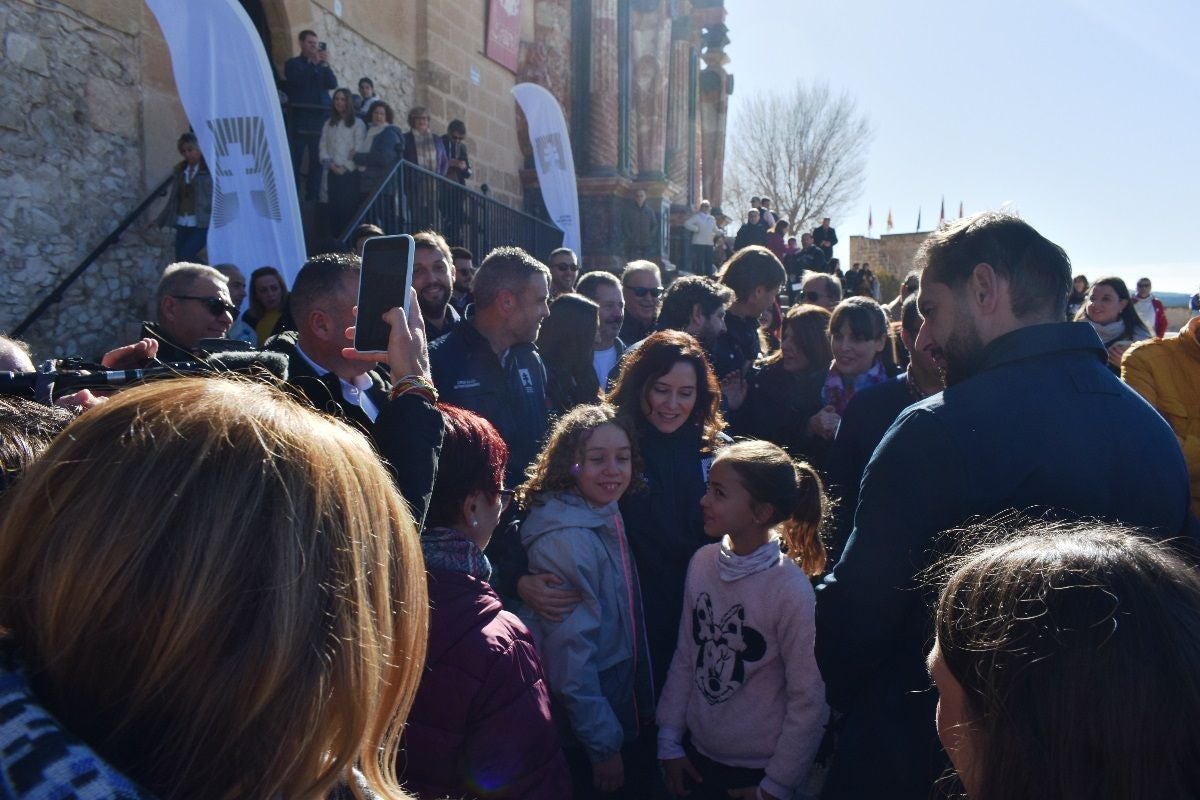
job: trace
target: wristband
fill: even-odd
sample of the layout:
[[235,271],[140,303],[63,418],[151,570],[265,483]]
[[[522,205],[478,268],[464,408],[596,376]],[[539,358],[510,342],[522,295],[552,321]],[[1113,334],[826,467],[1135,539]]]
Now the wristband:
[[436,389],[430,381],[423,376],[415,374],[409,374],[395,381],[389,395],[389,399],[393,400],[406,394],[415,394],[422,397],[431,404],[435,404],[438,399],[438,394]]

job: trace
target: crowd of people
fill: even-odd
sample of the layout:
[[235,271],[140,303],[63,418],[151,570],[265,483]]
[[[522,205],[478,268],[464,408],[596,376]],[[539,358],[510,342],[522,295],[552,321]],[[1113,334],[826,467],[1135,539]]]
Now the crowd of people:
[[[1073,279],[1066,253],[1018,218],[982,213],[933,232],[890,304],[855,291],[817,259],[837,241],[828,221],[803,239],[810,263],[779,256],[777,237],[736,249],[713,274],[682,275],[666,286],[655,262],[633,259],[620,274],[581,271],[577,254],[563,247],[540,259],[516,247],[497,247],[480,261],[433,230],[416,234],[411,313],[392,308],[387,352],[352,348],[361,261],[353,252],[314,255],[288,285],[278,269],[178,262],[164,270],[143,339],[101,357],[107,371],[195,361],[227,369],[247,349],[255,378],[177,375],[105,396],[86,388],[45,403],[2,397],[4,492],[0,529],[0,776],[16,797],[765,798],[1199,797],[1200,583],[1195,573],[1200,497],[1200,316],[1165,338],[1147,280],[1133,297],[1119,278]],[[6,369],[33,369],[19,343],[2,343]],[[174,212],[197,211],[185,188],[198,180],[184,168]],[[383,231],[364,225],[354,245]]]

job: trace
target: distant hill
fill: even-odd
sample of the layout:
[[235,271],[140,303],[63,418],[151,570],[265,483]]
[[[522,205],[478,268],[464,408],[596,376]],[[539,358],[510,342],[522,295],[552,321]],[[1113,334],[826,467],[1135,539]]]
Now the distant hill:
[[1190,299],[1190,295],[1182,293],[1156,292],[1153,294],[1162,302],[1165,307],[1187,307]]

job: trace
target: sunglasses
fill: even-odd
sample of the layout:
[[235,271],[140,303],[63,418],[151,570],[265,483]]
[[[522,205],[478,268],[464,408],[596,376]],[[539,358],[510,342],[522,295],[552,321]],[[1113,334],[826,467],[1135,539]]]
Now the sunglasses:
[[643,298],[649,295],[657,299],[663,294],[664,290],[660,287],[631,287],[627,286],[625,288],[633,292],[636,297]]
[[237,315],[238,307],[227,302],[218,297],[209,297],[191,296],[173,295],[174,299],[193,300],[203,303],[208,311],[214,316],[218,316],[226,313],[233,317]]
[[577,271],[579,267],[575,264],[567,263],[556,263],[551,265],[555,269],[563,271]]

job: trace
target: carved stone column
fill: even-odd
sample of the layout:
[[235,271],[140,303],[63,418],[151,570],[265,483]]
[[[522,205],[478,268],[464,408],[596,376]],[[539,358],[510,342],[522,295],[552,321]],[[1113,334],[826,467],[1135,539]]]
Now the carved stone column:
[[[689,150],[689,140],[692,134],[692,121],[689,114],[689,99],[691,91],[691,64],[693,53],[690,3],[680,3],[690,7],[678,9],[680,15],[672,21],[672,33],[670,45],[670,73],[669,78],[666,151],[667,161],[667,176],[674,183],[681,186],[687,186]],[[682,197],[676,201],[687,202]]]
[[666,161],[665,156],[666,146],[667,90],[669,70],[670,32],[668,8],[665,0],[633,0],[631,43],[633,67],[633,112],[637,166],[640,179],[657,180],[665,177]]
[[592,0],[591,24],[590,103],[589,138],[587,145],[592,174],[615,174],[618,160],[619,125],[618,86],[618,32],[617,28],[618,0]]
[[[724,68],[730,61],[723,48],[730,42],[724,22],[724,9],[709,9],[710,13],[720,11],[705,25],[702,38],[704,47],[701,57],[706,65],[699,77],[699,115],[702,169],[702,194],[711,202],[714,209],[721,208],[728,105],[728,96],[732,92],[733,78]],[[731,215],[739,219],[738,210]]]

